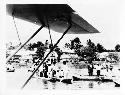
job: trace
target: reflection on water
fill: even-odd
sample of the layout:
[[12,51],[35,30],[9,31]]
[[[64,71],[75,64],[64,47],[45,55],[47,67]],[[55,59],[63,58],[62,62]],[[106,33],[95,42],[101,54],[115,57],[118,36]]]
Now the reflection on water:
[[[47,81],[47,79],[43,78],[34,78],[36,77],[32,78],[28,84],[25,88],[26,89],[40,90],[43,89],[55,89],[70,90],[77,90],[81,89],[79,90],[86,89],[119,89],[119,87],[115,87],[115,83],[114,82],[110,82],[94,81],[73,81],[73,83],[72,84],[68,84],[61,82],[57,82],[59,81],[53,82]],[[18,88],[20,89],[22,85],[30,75],[30,73],[24,73],[27,72],[27,69],[18,69],[20,70],[16,70],[13,74],[12,72],[7,73],[7,87],[10,88]]]
[[54,83],[52,83],[52,88],[55,89],[56,87],[56,82]]
[[48,81],[44,80],[43,81],[44,89],[48,89]]
[[116,89],[118,88],[114,86],[116,85],[112,82],[103,82],[103,83],[100,81],[75,81],[71,84],[68,84],[60,82],[51,82],[44,79],[36,79],[38,80],[37,83],[38,86],[41,86],[41,89],[67,89],[65,90],[70,89],[74,90],[77,89],[107,89],[111,88],[109,89],[113,88],[111,89],[116,88]]
[[93,88],[94,85],[93,82],[90,82],[88,86],[89,88]]

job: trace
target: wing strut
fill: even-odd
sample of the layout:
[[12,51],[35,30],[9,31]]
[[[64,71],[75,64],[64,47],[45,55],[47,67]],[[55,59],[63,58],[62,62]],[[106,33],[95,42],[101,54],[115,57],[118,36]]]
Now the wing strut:
[[9,60],[22,48],[23,48],[24,44],[25,46],[37,33],[45,26],[42,25],[30,38],[26,41],[24,42],[26,43],[21,44],[14,53],[10,55],[7,59],[6,63],[8,63]]
[[69,22],[69,26],[68,27],[61,37],[60,36],[60,40],[59,38],[58,40],[55,45],[54,45],[46,56],[38,66],[27,80],[24,84],[21,89],[23,89],[27,84],[32,77],[39,68],[43,63],[49,55],[54,49],[61,40],[71,27],[72,26],[71,22]]
[[49,23],[47,16],[46,17],[47,26],[48,28],[50,37],[51,43],[52,47],[53,46],[52,37],[50,32],[50,28]]

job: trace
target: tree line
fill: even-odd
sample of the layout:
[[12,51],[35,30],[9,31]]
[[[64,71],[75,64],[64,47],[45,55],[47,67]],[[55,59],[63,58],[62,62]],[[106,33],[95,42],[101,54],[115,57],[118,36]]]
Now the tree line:
[[[95,44],[95,43],[90,40],[92,39],[88,39],[86,43],[86,46],[83,46],[81,43],[80,39],[77,37],[75,38],[68,43],[67,44],[66,42],[64,47],[66,48],[70,48],[68,49],[74,50],[75,53],[82,58],[86,58],[88,60],[97,60],[97,53],[108,52],[120,52],[120,45],[118,44],[114,47],[115,48],[110,50],[108,49],[107,49],[102,45],[99,43]],[[47,49],[51,49],[53,45],[48,43],[48,40],[46,40],[45,44],[40,41],[36,42],[37,43],[32,43],[28,44],[27,49],[29,50],[33,50],[34,48],[38,48],[37,49],[36,53],[38,57],[42,59],[46,50]],[[61,48],[60,50],[59,46],[55,46],[57,47],[53,50],[58,54],[58,60],[59,60],[62,54],[63,54]]]
[[70,40],[70,42],[65,44],[65,47],[68,48],[72,50],[74,50],[75,53],[79,56],[83,58],[86,58],[87,60],[91,59],[92,60],[97,60],[97,55],[96,57],[97,53],[108,52],[120,52],[120,45],[118,44],[114,47],[115,48],[110,50],[108,49],[107,49],[102,45],[99,43],[97,43],[97,45],[89,39],[88,41],[87,39],[86,46],[83,46],[81,43],[80,39],[77,37],[72,40]]
[[[74,51],[78,56],[82,58],[86,58],[87,60],[91,59],[92,60],[96,60],[97,58],[97,53],[108,52],[120,52],[120,45],[118,44],[114,47],[115,48],[110,50],[108,49],[107,49],[102,45],[99,43],[96,44],[89,39],[87,40],[86,45],[87,46],[83,46],[81,43],[80,39],[77,37],[71,40],[70,41],[69,43],[65,43],[65,47],[64,45],[65,48],[70,48],[68,49],[74,50]],[[36,47],[36,52],[37,56],[41,59],[44,57],[44,53],[45,53],[47,49],[51,49],[53,46],[53,45],[48,43],[48,41],[47,39],[45,43],[44,43],[40,41],[39,41],[35,43],[30,43],[24,46],[24,49],[29,50],[34,50]],[[53,50],[58,54],[58,60],[60,60],[60,58],[63,53],[61,49],[60,50],[59,46],[55,46],[57,47]],[[12,48],[14,48],[14,46],[9,47]]]

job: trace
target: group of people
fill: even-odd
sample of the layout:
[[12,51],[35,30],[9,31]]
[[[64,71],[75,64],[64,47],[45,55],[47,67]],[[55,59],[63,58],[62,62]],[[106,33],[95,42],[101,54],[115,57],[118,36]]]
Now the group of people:
[[[92,61],[89,61],[88,64],[88,74],[89,76],[93,76],[93,72],[95,68],[96,72],[96,75],[99,77],[101,74],[101,70],[102,70],[108,73],[113,70],[113,66],[106,62],[104,63],[98,64],[100,63],[93,64]],[[106,73],[105,72],[105,74],[106,74]]]
[[[45,61],[40,67],[37,73],[38,76],[48,78],[62,78],[66,79],[69,78],[70,72],[71,74],[70,70],[71,71],[67,65],[67,61],[58,62],[57,64],[57,59],[49,59]],[[100,63],[95,64],[91,61],[89,61],[87,66],[88,70],[88,75],[91,76],[95,75],[95,70],[96,72],[96,76],[97,76],[99,77],[102,73],[103,75],[103,71],[105,71],[109,73],[110,68],[109,67],[108,65],[103,66],[103,64],[98,64]]]
[[88,72],[89,76],[93,76],[93,70],[96,69],[96,75],[99,77],[101,73],[101,65],[99,63],[95,65],[92,63],[92,60],[88,62]]
[[38,72],[40,77],[51,78],[67,78],[68,72],[69,70],[66,64],[66,61],[63,61],[61,65],[60,63],[57,64],[56,58],[55,60],[50,60],[52,61],[48,60],[41,65]]

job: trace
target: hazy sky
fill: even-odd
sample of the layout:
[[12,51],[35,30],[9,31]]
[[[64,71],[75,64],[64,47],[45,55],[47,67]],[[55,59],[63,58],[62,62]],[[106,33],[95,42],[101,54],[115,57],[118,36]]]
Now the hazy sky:
[[[79,37],[83,45],[87,44],[86,43],[86,40],[90,39],[94,42],[97,43],[101,43],[105,48],[109,49],[113,49],[115,46],[115,45],[120,43],[120,4],[119,0],[81,0],[73,0],[71,3],[71,0],[67,2],[65,3],[67,3],[81,16],[86,20],[99,31],[101,32],[97,34],[80,34],[75,35],[73,34],[69,34],[65,35],[61,42],[60,42],[59,46],[61,47],[67,42],[71,42],[69,41],[76,37]],[[16,23],[19,32],[20,38],[22,43],[23,42],[35,32],[40,26],[35,25],[31,23],[19,19],[15,19]],[[7,42],[14,42],[15,44],[19,43],[17,36],[16,31],[12,17],[11,17],[7,15],[6,18],[6,36]],[[44,28],[29,42],[35,42],[40,41],[45,42],[46,39],[50,40],[49,39],[49,34],[48,30]],[[58,38],[63,34],[55,32],[51,30],[52,38],[53,38],[53,42],[55,42],[59,39]],[[80,2],[77,2],[78,1]]]

